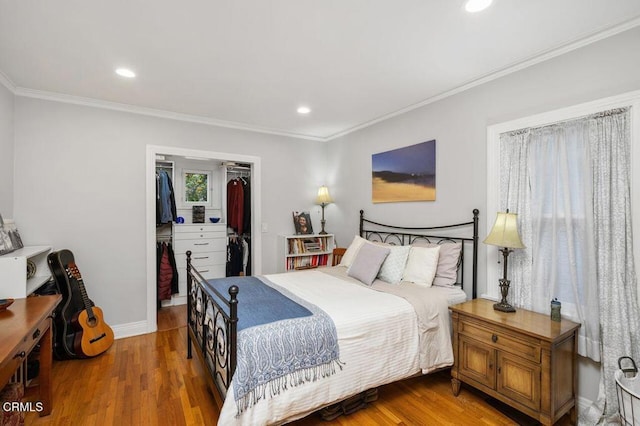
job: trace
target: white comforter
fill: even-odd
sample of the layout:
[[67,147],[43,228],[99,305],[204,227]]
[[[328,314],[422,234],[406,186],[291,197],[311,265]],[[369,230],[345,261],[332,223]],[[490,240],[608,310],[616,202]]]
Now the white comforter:
[[[447,299],[436,292],[430,292],[425,288],[425,307],[419,318],[430,318],[429,325],[419,319],[413,306],[402,297],[370,289],[345,275],[341,277],[339,272],[325,273],[318,269],[292,273],[267,275],[268,279],[323,309],[334,321],[339,339],[340,359],[344,366],[332,376],[289,389],[276,396],[260,401],[238,417],[233,389],[229,389],[218,421],[218,425],[252,425],[279,424],[302,417],[325,406],[365,390],[453,364]],[[419,332],[429,334],[430,344],[421,343]],[[421,345],[428,353],[421,353]]]

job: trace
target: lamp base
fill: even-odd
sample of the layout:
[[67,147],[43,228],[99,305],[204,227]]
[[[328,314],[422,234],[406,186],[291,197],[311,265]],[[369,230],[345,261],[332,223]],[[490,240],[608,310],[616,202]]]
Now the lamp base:
[[499,302],[501,303],[496,303],[493,305],[493,309],[498,311],[505,312],[516,312],[516,310],[513,306],[508,303],[504,302]]
[[319,233],[319,235],[326,235],[327,233],[325,230],[325,224],[326,222],[324,218],[324,205],[323,208],[323,213],[321,223],[321,230]]
[[[507,302],[507,298],[510,285],[510,281],[505,278],[499,280],[499,285],[502,297],[500,302],[493,305],[494,310],[505,312],[514,312],[517,310]],[[505,256],[505,266],[506,264],[506,254]],[[506,270],[505,273],[506,276]]]

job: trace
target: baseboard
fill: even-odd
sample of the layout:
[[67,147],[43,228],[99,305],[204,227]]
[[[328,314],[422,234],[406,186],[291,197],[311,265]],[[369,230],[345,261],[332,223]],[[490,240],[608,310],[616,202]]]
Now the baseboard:
[[147,321],[138,321],[140,322],[135,322],[114,326],[111,327],[114,333],[115,340],[117,339],[135,336],[145,334],[156,331],[156,327],[152,330],[149,329]]

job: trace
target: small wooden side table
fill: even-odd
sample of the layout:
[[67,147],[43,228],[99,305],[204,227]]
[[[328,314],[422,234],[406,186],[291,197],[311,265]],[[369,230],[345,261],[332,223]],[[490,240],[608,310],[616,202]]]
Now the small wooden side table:
[[576,424],[577,416],[575,402],[577,383],[577,331],[581,325],[568,320],[552,321],[549,316],[521,309],[512,314],[493,310],[493,302],[485,299],[476,299],[452,306],[454,365],[451,371],[453,392],[457,397],[462,382],[470,385],[547,425],[552,425],[569,411],[572,422]]
[[36,296],[18,299],[6,310],[0,313],[0,389],[7,384],[18,369],[26,367],[27,359],[35,347],[39,344],[39,372],[36,385],[27,387],[27,396],[33,390],[38,392],[37,399],[41,404],[34,405],[40,416],[45,416],[51,413],[52,405],[52,388],[51,379],[52,357],[52,342],[51,319],[54,310],[62,298],[59,294],[47,296]]

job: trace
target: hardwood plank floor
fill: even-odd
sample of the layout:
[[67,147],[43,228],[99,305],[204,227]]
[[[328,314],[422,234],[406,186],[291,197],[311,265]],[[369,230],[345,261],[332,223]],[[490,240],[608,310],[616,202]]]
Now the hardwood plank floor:
[[187,310],[187,304],[182,305],[163,307],[157,311],[157,331],[164,331],[186,326]]
[[[156,333],[116,340],[107,352],[95,358],[82,360],[55,361],[52,374],[54,402],[51,415],[41,418],[35,413],[27,413],[26,425],[216,425],[219,411],[219,402],[208,390],[203,370],[196,358],[186,360],[186,327],[181,326]],[[512,425],[517,424],[487,403],[482,394],[464,385],[457,399],[452,394],[448,372],[440,372],[429,376],[410,379],[381,387],[378,400],[367,408],[347,416],[342,416],[331,422],[322,422],[316,414],[292,423],[297,426],[322,425]]]

